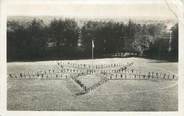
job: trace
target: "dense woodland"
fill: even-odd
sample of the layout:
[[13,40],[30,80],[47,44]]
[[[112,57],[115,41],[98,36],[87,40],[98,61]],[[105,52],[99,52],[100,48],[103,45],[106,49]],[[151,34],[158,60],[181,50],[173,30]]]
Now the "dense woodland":
[[[72,59],[91,58],[91,41],[94,40],[95,47],[94,48],[94,54],[95,58],[113,57],[112,54],[117,53],[136,53],[136,57],[146,57],[150,58],[172,60],[177,61],[178,57],[178,23],[172,26],[170,34],[167,30],[165,24],[161,23],[147,24],[139,24],[132,21],[130,19],[128,23],[109,21],[89,21],[79,22],[74,19],[53,19],[49,24],[45,24],[43,20],[39,19],[35,19],[23,24],[21,21],[12,20],[7,22],[7,57],[8,61],[22,61],[45,60]],[[171,36],[172,40],[169,45],[169,39]]]

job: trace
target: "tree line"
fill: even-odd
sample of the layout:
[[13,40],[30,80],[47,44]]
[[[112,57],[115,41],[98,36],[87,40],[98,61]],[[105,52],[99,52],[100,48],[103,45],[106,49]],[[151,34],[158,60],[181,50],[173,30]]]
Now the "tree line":
[[[144,57],[172,59],[177,60],[178,56],[178,24],[173,25],[171,29],[171,33],[168,33],[165,24],[161,23],[147,24],[139,24],[129,20],[128,23],[119,22],[111,21],[86,21],[80,22],[74,19],[54,19],[50,21],[47,25],[43,20],[34,18],[33,20],[24,23],[20,21],[12,20],[8,20],[7,25],[7,57],[8,61],[13,61],[20,60],[18,61],[31,60],[45,60],[70,59],[87,58],[91,58],[91,41],[94,40],[95,47],[94,48],[94,52],[95,58],[111,57],[111,53],[123,53],[128,52],[133,53],[137,53],[139,57]],[[172,37],[172,41],[168,40]]]

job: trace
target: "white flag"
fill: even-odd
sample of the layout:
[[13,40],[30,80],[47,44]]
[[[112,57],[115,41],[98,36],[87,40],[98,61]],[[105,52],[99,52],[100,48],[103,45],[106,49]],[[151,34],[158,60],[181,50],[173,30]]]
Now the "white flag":
[[92,40],[92,48],[96,47],[94,45],[94,40]]

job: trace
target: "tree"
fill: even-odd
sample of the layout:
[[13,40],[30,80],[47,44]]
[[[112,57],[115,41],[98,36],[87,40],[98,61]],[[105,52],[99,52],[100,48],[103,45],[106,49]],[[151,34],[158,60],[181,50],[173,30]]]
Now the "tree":
[[153,44],[154,41],[153,36],[149,35],[145,35],[139,34],[137,33],[135,36],[136,38],[132,44],[133,47],[135,51],[139,53],[140,56],[143,56],[144,51],[148,50],[149,49],[151,44]]
[[178,24],[175,24],[171,29],[172,36],[171,45],[171,51],[172,57],[178,60]]
[[22,59],[26,56],[25,51],[25,49],[27,46],[25,38],[27,37],[27,33],[25,24],[19,23],[21,22],[13,21],[8,21],[7,26],[8,27],[7,30],[7,49],[8,61],[11,60]]
[[30,55],[30,58],[37,58],[44,57],[45,55],[45,49],[47,40],[45,30],[45,26],[42,20],[39,20],[33,19],[30,24],[26,30],[27,30],[27,37],[25,38],[26,40],[26,42],[28,46],[27,45],[27,50],[26,50],[28,54],[29,57]]
[[[8,21],[7,36],[7,42],[8,50],[7,48],[8,59],[21,59],[19,60],[28,59],[57,59],[80,58],[84,57],[87,58],[91,58],[91,41],[94,40],[95,44],[94,52],[96,57],[102,57],[107,56],[113,53],[128,52],[139,52],[141,56],[145,55],[149,56],[153,54],[157,56],[162,52],[166,51],[167,47],[168,43],[159,36],[162,35],[167,34],[164,23],[143,24],[139,24],[132,21],[131,20],[126,24],[122,22],[110,21],[100,20],[102,21],[87,21],[81,22],[74,19],[56,19],[52,20],[48,23],[44,23],[44,21],[39,19],[35,19],[27,21],[17,20],[19,21]],[[171,44],[172,48],[171,52],[172,56],[177,56],[178,50],[178,28],[176,24],[172,29],[172,35],[173,39]],[[160,46],[162,46],[162,51],[160,51]]]
[[78,31],[79,31],[77,23],[73,20],[68,19],[62,20],[63,19],[56,20],[56,19],[52,21],[48,27],[49,33],[49,37],[51,42],[52,41],[56,42],[56,46],[54,52],[55,50],[55,56],[61,58],[74,56],[76,54],[75,52],[78,42]]

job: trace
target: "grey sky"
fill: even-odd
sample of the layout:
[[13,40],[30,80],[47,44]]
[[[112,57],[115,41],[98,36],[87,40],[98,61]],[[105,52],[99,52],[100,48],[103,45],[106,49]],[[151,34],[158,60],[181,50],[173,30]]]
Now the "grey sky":
[[[38,3],[32,2],[14,2],[11,0],[9,0],[7,9],[8,16],[60,16],[85,18],[89,18],[93,19],[94,18],[106,18],[117,19],[128,18],[149,19],[164,19],[162,20],[169,19],[177,19],[174,15],[170,10],[164,0],[155,0],[155,2],[151,1],[153,0],[149,0],[145,3],[141,2],[135,2],[135,0],[130,0],[130,3],[127,2],[123,3],[114,2],[112,3],[94,3],[96,2],[90,3],[77,3],[59,2],[61,3],[53,2],[44,2],[46,3],[40,2],[36,2]],[[23,0],[19,0],[17,1],[21,1]],[[140,0],[138,1],[142,1],[144,0]]]

